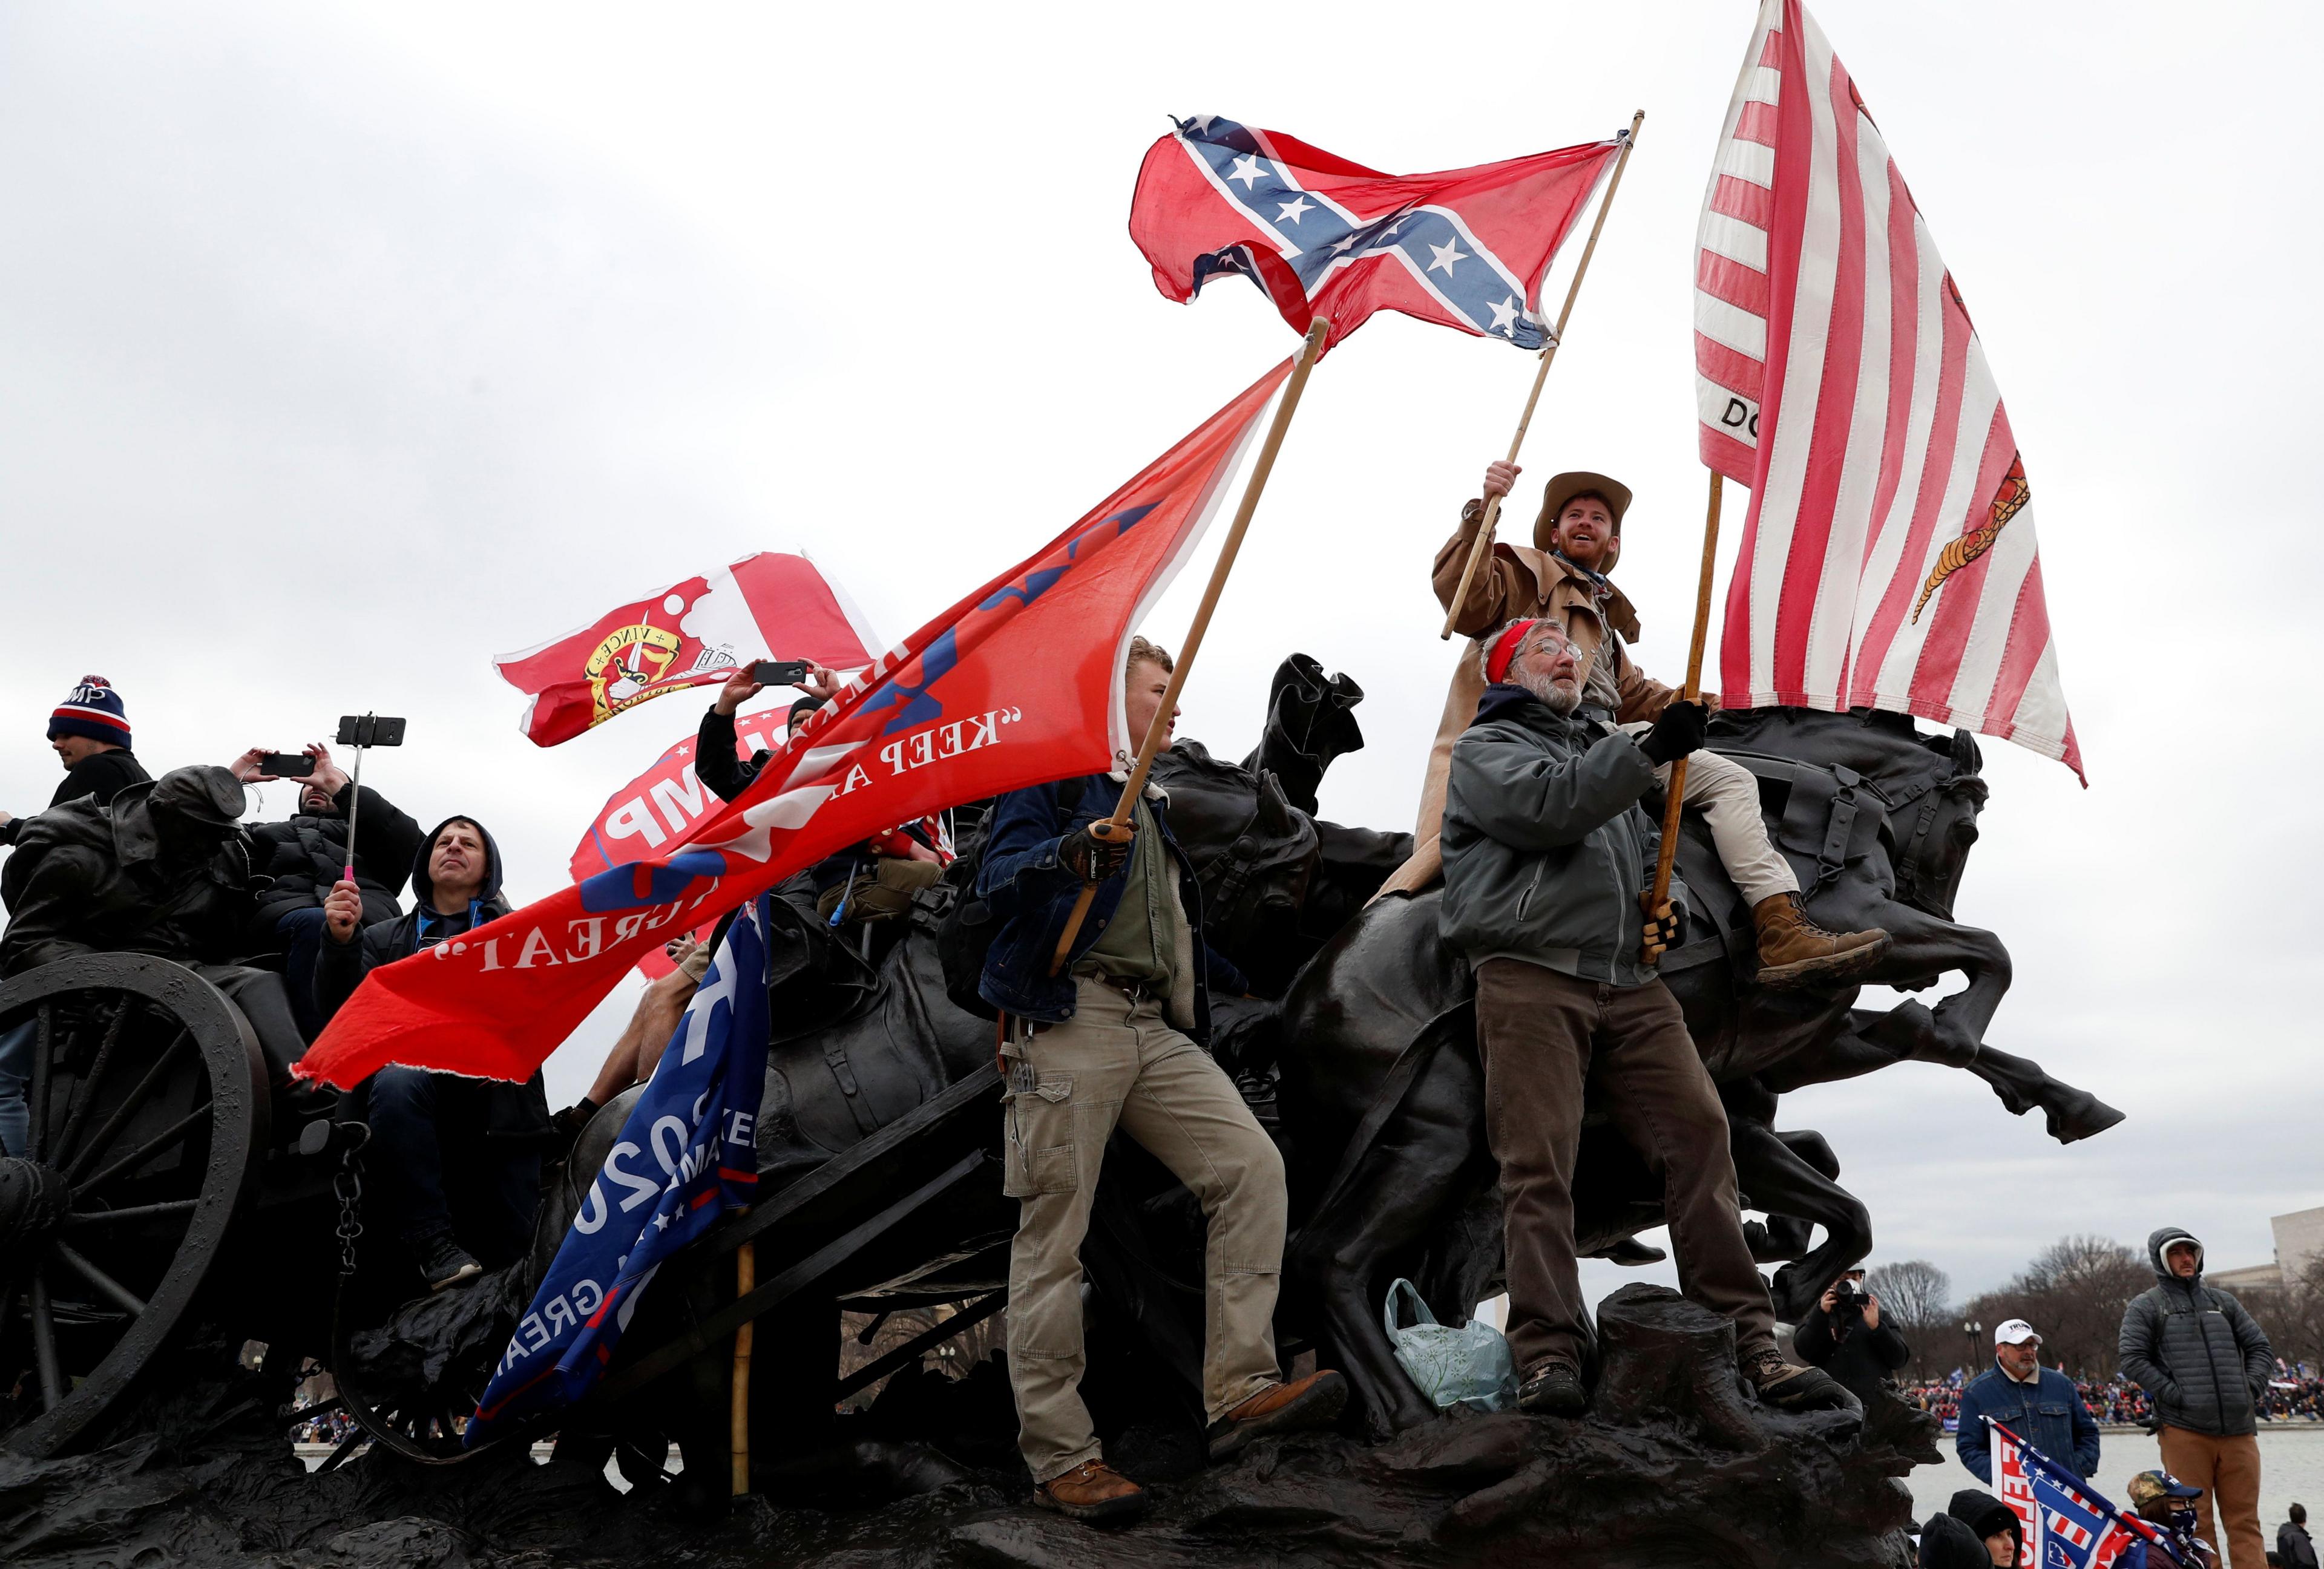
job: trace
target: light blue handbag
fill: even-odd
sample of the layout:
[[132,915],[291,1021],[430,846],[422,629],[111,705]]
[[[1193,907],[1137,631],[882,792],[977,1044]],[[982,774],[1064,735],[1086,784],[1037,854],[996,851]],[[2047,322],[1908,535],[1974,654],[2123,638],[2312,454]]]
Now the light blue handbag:
[[[1515,1405],[1517,1385],[1514,1358],[1505,1337],[1489,1324],[1477,1319],[1459,1327],[1439,1324],[1421,1295],[1406,1278],[1396,1279],[1384,1302],[1383,1324],[1399,1364],[1440,1410],[1462,1404],[1487,1411],[1507,1410]],[[1398,1296],[1407,1298],[1417,1323],[1399,1325]]]

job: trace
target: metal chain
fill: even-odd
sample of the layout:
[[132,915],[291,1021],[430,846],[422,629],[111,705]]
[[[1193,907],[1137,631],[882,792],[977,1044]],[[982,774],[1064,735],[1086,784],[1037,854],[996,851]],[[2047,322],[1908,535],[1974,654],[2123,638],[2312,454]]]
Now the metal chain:
[[342,1125],[349,1139],[339,1168],[333,1177],[333,1190],[339,1202],[339,1215],[336,1232],[340,1247],[340,1272],[342,1279],[353,1277],[357,1268],[357,1244],[363,1233],[360,1214],[362,1190],[360,1154],[370,1135],[367,1127],[360,1122]]

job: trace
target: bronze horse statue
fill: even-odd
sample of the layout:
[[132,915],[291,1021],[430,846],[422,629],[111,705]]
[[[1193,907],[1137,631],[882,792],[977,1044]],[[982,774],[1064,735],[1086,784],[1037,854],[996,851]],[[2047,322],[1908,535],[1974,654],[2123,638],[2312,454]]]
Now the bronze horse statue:
[[[1683,942],[1662,964],[1729,1114],[1731,1148],[1746,1206],[1769,1217],[1749,1228],[1762,1261],[1784,1261],[1773,1292],[1779,1318],[1796,1319],[1836,1275],[1871,1248],[1868,1212],[1837,1181],[1839,1164],[1821,1135],[1774,1129],[1778,1095],[1913,1058],[1964,1067],[1986,1079],[2013,1113],[2040,1106],[2061,1142],[2089,1137],[2120,1121],[2121,1113],[1981,1038],[2011,977],[2006,948],[1993,934],[1954,922],[1951,909],[1987,793],[1974,738],[1924,736],[1903,715],[1777,709],[1720,714],[1711,743],[1755,771],[1775,842],[1797,871],[1811,914],[1834,929],[1885,927],[1895,943],[1868,983],[1918,991],[1959,970],[1969,984],[1932,1009],[1909,1000],[1884,1011],[1854,1006],[1860,988],[1774,992],[1749,983],[1755,963],[1750,921],[1699,819],[1687,818],[1678,862],[1693,899]],[[1438,890],[1371,904],[1304,970],[1280,1008],[1281,1103],[1298,1225],[1286,1272],[1323,1321],[1322,1340],[1351,1380],[1370,1430],[1382,1435],[1435,1415],[1394,1363],[1377,1306],[1397,1274],[1418,1280],[1440,1315],[1463,1315],[1498,1284],[1498,1174],[1485,1145],[1470,973],[1437,937]],[[1633,1239],[1663,1221],[1658,1185],[1609,1126],[1588,1120],[1575,1181],[1577,1233],[1583,1253],[1635,1264],[1660,1257]]]
[[[1267,995],[1222,1002],[1213,1049],[1286,1150],[1295,1226],[1277,1330],[1286,1352],[1307,1345],[1351,1378],[1365,1426],[1384,1435],[1436,1414],[1392,1361],[1377,1306],[1396,1274],[1415,1278],[1441,1316],[1456,1322],[1500,1288],[1498,1173],[1485,1147],[1469,974],[1437,937],[1435,892],[1366,903],[1409,851],[1411,837],[1318,821],[1315,789],[1332,760],[1363,744],[1351,713],[1361,689],[1297,655],[1277,674],[1262,745],[1239,764],[1183,742],[1157,764],[1177,835],[1199,870],[1210,937]],[[1778,1263],[1777,1308],[1794,1317],[1833,1274],[1869,1249],[1869,1222],[1820,1134],[1774,1130],[1777,1095],[1912,1058],[1962,1066],[1987,1079],[2013,1112],[2041,1105],[2061,1140],[2090,1136],[2120,1114],[1981,1041],[2009,975],[1999,939],[1950,920],[1952,900],[1986,795],[1973,740],[1928,737],[1894,715],[1772,711],[1720,715],[1712,743],[1755,768],[1778,844],[1795,863],[1812,912],[1828,924],[1886,926],[1896,939],[1877,983],[1912,991],[1960,969],[1969,986],[1934,1007],[1857,1008],[1857,992],[1772,993],[1754,988],[1751,926],[1699,822],[1690,823],[1680,860],[1695,901],[1684,943],[1664,964],[1729,1112],[1733,1149],[1761,1259]],[[959,868],[866,942],[844,939],[800,909],[773,943],[773,1031],[760,1129],[762,1205],[973,1086],[992,1059],[993,1027],[948,1001],[936,933],[973,863],[973,827]],[[1092,1283],[1090,1401],[1102,1433],[1160,1405],[1198,1425],[1203,1221],[1190,1196],[1135,1145],[1114,1141],[1084,1258]],[[761,1343],[787,1348],[782,1375],[754,1382],[755,1426],[795,1455],[833,1440],[839,1304],[868,1310],[966,1300],[1003,1288],[1015,1210],[991,1169],[959,1185],[782,1311]],[[540,1215],[532,1258],[431,1316],[372,1338],[376,1360],[432,1369],[496,1356],[622,1125],[626,1097],[592,1121]],[[654,1471],[664,1437],[688,1448],[688,1474],[723,1475],[725,1358],[706,1352],[658,1385],[567,1424],[565,1441],[595,1466],[622,1435]],[[1659,1257],[1634,1239],[1662,1223],[1660,1191],[1636,1154],[1595,1122],[1587,1127],[1574,1187],[1584,1251],[1630,1263]],[[668,1272],[630,1334],[704,1318],[732,1295],[731,1271]],[[940,1463],[857,1444],[863,1463],[943,1481]],[[997,1139],[999,1122],[980,1102],[960,1124]]]

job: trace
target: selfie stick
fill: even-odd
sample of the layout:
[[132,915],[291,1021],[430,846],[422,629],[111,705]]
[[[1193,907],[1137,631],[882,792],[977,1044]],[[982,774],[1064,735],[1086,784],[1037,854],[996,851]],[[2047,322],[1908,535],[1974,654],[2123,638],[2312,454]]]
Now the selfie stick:
[[[343,872],[343,881],[352,882],[355,880],[354,862],[357,817],[360,803],[360,776],[366,748],[359,743],[355,749],[355,761],[351,781],[351,793],[348,809],[347,860]],[[370,719],[373,715],[367,713],[364,718]]]

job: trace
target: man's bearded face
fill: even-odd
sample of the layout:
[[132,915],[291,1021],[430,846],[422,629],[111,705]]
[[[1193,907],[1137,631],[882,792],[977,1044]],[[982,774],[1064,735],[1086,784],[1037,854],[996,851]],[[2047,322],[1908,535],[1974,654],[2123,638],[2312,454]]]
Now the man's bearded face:
[[1528,636],[1509,666],[1509,678],[1523,687],[1561,716],[1572,715],[1581,701],[1582,678],[1578,651],[1554,625],[1545,623]]

